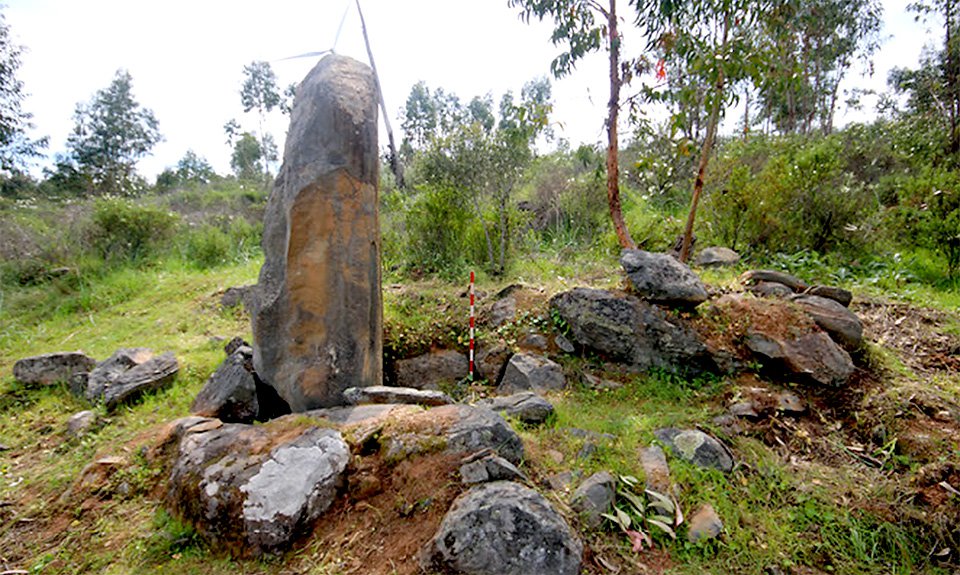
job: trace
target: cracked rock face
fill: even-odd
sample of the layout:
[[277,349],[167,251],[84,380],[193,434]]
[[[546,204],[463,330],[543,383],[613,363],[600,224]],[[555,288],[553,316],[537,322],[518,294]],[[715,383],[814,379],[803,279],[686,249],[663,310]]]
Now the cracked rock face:
[[189,521],[211,543],[235,549],[239,554],[261,555],[283,550],[331,506],[342,483],[350,452],[339,432],[328,428],[306,427],[302,429],[234,424],[215,426],[201,423],[184,431],[169,483],[167,503],[174,513]]
[[382,312],[378,207],[379,150],[377,144],[377,92],[370,67],[346,57],[331,54],[319,62],[298,87],[282,165],[265,212],[263,242],[265,261],[260,273],[252,321],[254,337],[254,368],[261,378],[275,389],[295,412],[343,404],[342,392],[347,388],[379,385],[382,381]]
[[573,575],[579,572],[584,548],[562,517],[543,496],[525,486],[506,481],[498,481],[473,488],[459,497],[444,518],[436,535],[421,552],[421,566],[428,572],[435,570],[446,572],[451,571],[468,575]]

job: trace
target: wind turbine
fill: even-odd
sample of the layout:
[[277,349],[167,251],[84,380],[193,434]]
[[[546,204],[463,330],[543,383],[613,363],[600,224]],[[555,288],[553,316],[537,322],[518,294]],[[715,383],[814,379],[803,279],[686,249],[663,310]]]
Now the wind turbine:
[[[401,189],[405,187],[402,167],[397,151],[393,132],[386,107],[380,81],[372,51],[364,18],[359,0],[354,0],[360,18],[361,26],[366,49],[375,81],[381,112],[388,136],[388,143],[390,155],[389,160],[391,170],[394,174],[397,184]],[[333,45],[330,49],[301,54],[280,59],[280,61],[303,58],[323,56],[329,53],[334,53],[347,15],[351,6],[348,4],[341,19]]]

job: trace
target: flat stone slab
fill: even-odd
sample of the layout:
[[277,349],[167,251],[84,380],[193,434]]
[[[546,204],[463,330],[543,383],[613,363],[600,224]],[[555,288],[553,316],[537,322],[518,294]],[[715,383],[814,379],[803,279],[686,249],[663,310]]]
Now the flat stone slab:
[[453,404],[454,400],[447,395],[439,391],[387,386],[372,386],[361,388],[349,388],[344,391],[344,398],[349,405],[375,404],[410,404],[428,406],[435,406]]
[[742,284],[747,285],[752,285],[761,282],[772,282],[781,284],[786,286],[798,293],[806,290],[809,286],[807,283],[793,275],[773,270],[751,270],[742,274],[739,279]]
[[73,352],[58,352],[23,358],[14,363],[13,370],[14,379],[26,385],[51,385],[58,382],[69,382],[73,374],[90,372],[96,365],[96,360],[78,351]]
[[532,425],[538,425],[543,423],[554,413],[554,406],[547,400],[532,391],[526,391],[507,396],[501,396],[480,400],[475,404],[479,407],[484,407]]

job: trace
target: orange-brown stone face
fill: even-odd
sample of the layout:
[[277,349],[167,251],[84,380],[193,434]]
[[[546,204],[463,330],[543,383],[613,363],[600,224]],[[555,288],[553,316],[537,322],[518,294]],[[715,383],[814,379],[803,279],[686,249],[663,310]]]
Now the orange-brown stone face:
[[376,92],[369,70],[361,64],[340,56],[323,60],[301,85],[293,111],[284,163],[267,206],[264,234],[265,261],[258,286],[259,298],[254,315],[254,362],[258,373],[296,411],[342,404],[342,391],[348,387],[378,385],[382,382],[382,307],[380,285]]

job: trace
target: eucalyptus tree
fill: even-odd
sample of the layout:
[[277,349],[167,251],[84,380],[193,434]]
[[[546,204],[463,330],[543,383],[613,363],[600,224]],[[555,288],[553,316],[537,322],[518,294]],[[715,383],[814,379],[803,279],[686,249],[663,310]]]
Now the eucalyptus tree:
[[548,19],[553,20],[554,28],[551,39],[554,44],[563,47],[563,51],[551,62],[551,72],[558,79],[571,73],[578,62],[588,54],[603,49],[607,51],[609,67],[609,95],[606,124],[607,132],[607,198],[611,217],[621,248],[632,248],[636,245],[630,235],[623,218],[620,198],[618,125],[621,102],[620,92],[622,87],[629,82],[637,70],[639,60],[621,61],[622,44],[616,0],[508,0],[508,6],[520,8],[521,18],[528,22],[533,16],[542,21]]
[[[276,108],[281,108],[285,107],[277,82],[276,76],[268,62],[264,61],[255,61],[244,67],[244,80],[240,91],[241,103],[245,114],[255,110],[257,114],[259,130],[258,131],[259,141],[261,152],[268,149],[268,134],[264,127],[267,115]],[[262,168],[264,181],[269,180],[269,158],[265,157]]]
[[40,149],[46,146],[46,139],[32,140],[25,134],[31,127],[31,114],[23,110],[23,102],[26,96],[22,82],[16,77],[21,64],[22,48],[11,40],[9,27],[0,12],[0,170],[8,172],[18,172],[29,158],[40,155]]
[[136,162],[149,154],[153,147],[162,140],[157,120],[152,111],[140,105],[133,96],[131,75],[126,71],[119,69],[108,87],[97,92],[89,103],[78,104],[74,114],[75,126],[67,141],[71,159],[75,161],[80,171],[88,176],[95,190],[104,194],[121,194],[134,192]]

